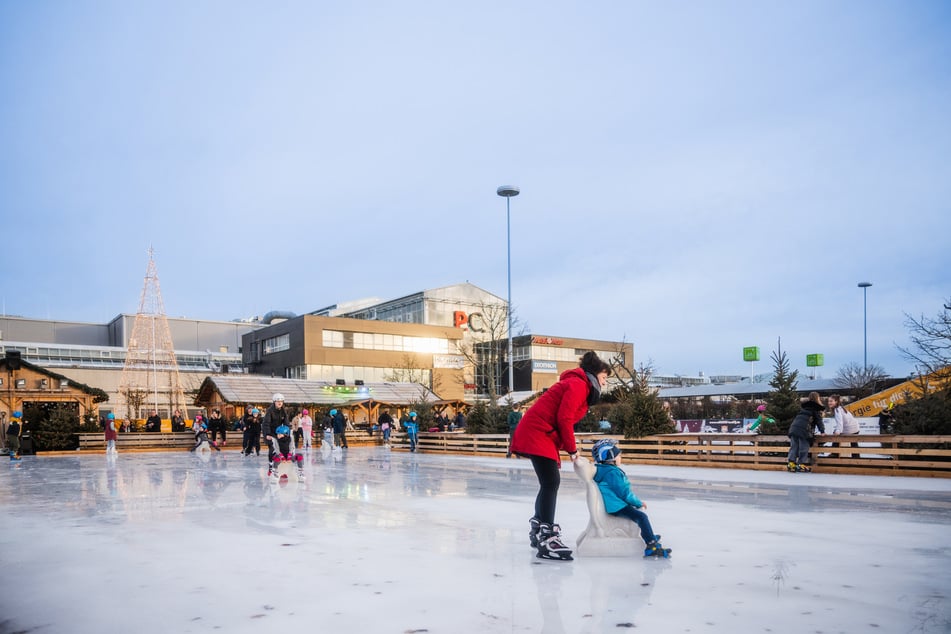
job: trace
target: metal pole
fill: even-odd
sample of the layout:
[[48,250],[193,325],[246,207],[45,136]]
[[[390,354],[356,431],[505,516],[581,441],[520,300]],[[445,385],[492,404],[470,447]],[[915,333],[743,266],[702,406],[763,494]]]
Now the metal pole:
[[510,197],[517,196],[520,192],[518,187],[510,186],[502,186],[497,189],[497,195],[501,196],[506,198],[507,222],[507,266],[508,288],[507,308],[508,314],[508,390],[510,394],[514,391],[514,370],[513,347],[512,314],[511,287],[511,242],[510,219]]
[[863,372],[867,375],[867,288],[873,285],[869,282],[860,282],[857,286],[863,289]]
[[508,377],[508,391],[510,395],[514,390],[514,372],[513,349],[512,319],[511,280],[511,248],[510,225],[510,197],[506,196],[507,218],[507,245],[508,263],[507,267],[508,279],[508,296],[507,300],[508,322],[508,364],[509,368]]

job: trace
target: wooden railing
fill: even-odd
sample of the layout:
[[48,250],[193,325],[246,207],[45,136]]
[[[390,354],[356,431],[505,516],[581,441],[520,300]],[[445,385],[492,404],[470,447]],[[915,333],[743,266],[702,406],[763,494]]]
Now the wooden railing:
[[[819,436],[810,450],[810,458],[816,472],[931,477],[951,477],[951,436],[895,435],[860,435],[847,437]],[[671,434],[632,439],[610,436],[618,442],[630,464],[645,464],[764,470],[781,470],[785,467],[789,441],[785,436],[704,433],[700,434]],[[507,455],[508,434],[485,434],[473,435],[457,432],[420,432],[418,436],[418,450],[425,453],[445,453],[499,457]],[[160,450],[190,448],[194,443],[192,432],[168,433],[119,433],[117,449]],[[380,434],[370,435],[363,430],[347,433],[348,444],[355,446],[379,445],[382,441]],[[81,450],[104,451],[105,441],[102,433],[78,434]],[[587,455],[595,441],[606,436],[599,434],[576,434],[581,455]],[[394,432],[390,442],[395,450],[408,450],[409,444],[405,433]],[[225,449],[241,449],[241,432],[229,432],[229,441]]]
[[[136,450],[165,450],[189,448],[195,445],[194,434],[190,431],[182,432],[163,432],[159,433],[137,432],[119,432],[116,446],[119,451],[131,449]],[[101,433],[78,433],[79,450],[104,451],[106,446],[105,435]],[[372,436],[365,429],[347,432],[348,445],[361,446],[380,444],[382,441],[379,432]],[[243,441],[243,431],[228,431],[227,436],[227,444],[221,447],[224,450],[241,449]],[[315,442],[320,442],[320,436]]]
[[[885,435],[819,436],[810,450],[810,458],[816,472],[931,477],[951,477],[951,436]],[[660,435],[628,440],[618,436],[608,436],[617,440],[629,463],[645,464],[764,470],[780,470],[785,468],[789,442],[787,436],[765,436],[749,434],[719,434],[704,433]],[[503,456],[507,453],[508,438],[506,434],[470,435],[456,432],[448,433],[423,432],[418,435],[418,451]],[[576,434],[581,455],[588,455],[594,442],[606,436],[598,434]],[[393,437],[394,449],[408,449],[405,434],[395,433]]]

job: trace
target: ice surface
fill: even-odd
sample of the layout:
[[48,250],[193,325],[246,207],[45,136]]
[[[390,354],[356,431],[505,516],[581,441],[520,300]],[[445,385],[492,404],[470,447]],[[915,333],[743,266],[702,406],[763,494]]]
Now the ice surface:
[[[616,632],[630,627],[642,632],[951,632],[951,482],[944,480],[655,467],[624,465],[657,530],[674,552],[670,560],[644,560],[638,557],[583,559],[562,563],[537,560],[528,545],[527,530],[536,491],[535,475],[525,460],[398,453],[372,447],[332,453],[316,450],[307,457],[305,484],[269,485],[264,457],[248,459],[231,450],[200,457],[187,452],[29,457],[0,469],[0,633],[217,632]],[[588,523],[582,485],[566,464],[557,515],[569,544]]]

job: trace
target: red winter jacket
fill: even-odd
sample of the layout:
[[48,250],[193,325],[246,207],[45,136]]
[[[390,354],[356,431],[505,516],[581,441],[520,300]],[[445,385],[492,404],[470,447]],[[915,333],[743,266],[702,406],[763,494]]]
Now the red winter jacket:
[[525,413],[514,432],[511,449],[514,453],[546,457],[560,462],[559,449],[573,454],[577,451],[573,427],[586,413],[588,409],[587,399],[591,388],[585,372],[580,367],[562,373],[559,381],[542,394],[539,398]]

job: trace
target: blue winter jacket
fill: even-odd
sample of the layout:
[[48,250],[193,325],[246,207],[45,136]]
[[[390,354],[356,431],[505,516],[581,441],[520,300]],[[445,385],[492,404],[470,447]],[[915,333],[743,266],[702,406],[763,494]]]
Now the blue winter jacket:
[[622,469],[612,464],[597,464],[594,479],[600,489],[604,502],[606,512],[614,513],[627,506],[639,508],[644,504],[633,492],[628,478]]

